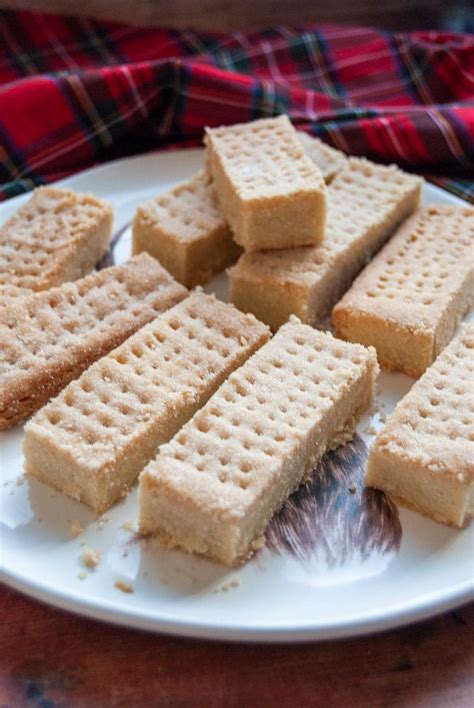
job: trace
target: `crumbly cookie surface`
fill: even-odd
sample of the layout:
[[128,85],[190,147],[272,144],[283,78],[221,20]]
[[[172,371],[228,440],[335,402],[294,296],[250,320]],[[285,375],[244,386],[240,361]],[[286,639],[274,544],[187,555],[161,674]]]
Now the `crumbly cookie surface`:
[[363,272],[333,311],[333,316],[336,332],[341,338],[372,345],[377,349],[379,360],[384,367],[390,370],[401,370],[410,375],[420,376],[450,340],[457,325],[474,301],[474,208],[467,206],[430,206],[419,210],[400,229]]
[[232,238],[231,232],[217,204],[211,178],[204,170],[193,177],[179,184],[169,191],[163,192],[138,208],[133,223],[133,241],[132,248],[134,254],[146,251],[159,260],[176,279],[187,287],[205,283],[216,273],[222,270],[236,260],[240,251]]
[[143,532],[158,535],[165,543],[207,555],[231,566],[246,558],[258,544],[269,520],[291,492],[305,479],[323,453],[352,433],[359,415],[368,404],[378,368],[374,352],[359,345],[350,345],[296,321],[287,324],[263,347],[227,380],[208,402],[159,453],[142,474],[140,485],[140,527]]
[[473,513],[472,498],[474,482],[474,393],[472,385],[474,378],[474,324],[464,325],[461,333],[446,348],[397,406],[382,432],[377,437],[369,457],[366,479],[367,485],[379,488],[398,499],[401,503],[437,520],[461,527]]
[[286,115],[278,117],[207,130],[205,139],[209,171],[212,175],[220,206],[233,231],[235,241],[247,251],[285,248],[318,243],[323,239],[326,214],[326,187],[320,170],[304,152],[295,130]]
[[156,452],[158,445],[168,440],[209,397],[229,373],[255,351],[268,337],[267,328],[252,316],[244,315],[233,307],[196,291],[182,302],[155,319],[120,346],[94,364],[46,406],[25,427],[25,466],[30,473],[100,511],[104,510],[126,491],[142,468]]
[[53,187],[41,187],[36,189],[31,197],[0,229],[0,293],[2,285],[41,291],[85,276],[107,252],[109,243],[113,218],[112,208],[108,203],[88,194],[77,193],[72,190]]
[[422,179],[406,174],[394,166],[376,165],[364,159],[350,158],[346,167],[334,179],[327,191],[328,210],[324,242],[313,248],[289,249],[266,253],[245,253],[230,271],[232,301],[242,310],[252,312],[275,330],[294,313],[304,322],[316,324],[327,315],[371,257],[377,252],[403,219],[414,211],[420,200]]
[[85,368],[119,344],[145,324],[186,296],[187,290],[180,285],[152,257],[142,254],[122,265],[102,270],[77,281],[64,284],[56,288],[19,298],[17,302],[0,310],[0,428],[8,428],[27,417],[63,388],[72,379],[80,375]]

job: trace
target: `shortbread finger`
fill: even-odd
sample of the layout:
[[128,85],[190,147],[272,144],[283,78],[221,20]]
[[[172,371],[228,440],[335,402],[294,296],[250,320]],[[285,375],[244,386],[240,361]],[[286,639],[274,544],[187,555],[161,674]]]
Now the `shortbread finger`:
[[284,250],[266,254],[256,253],[244,254],[230,271],[232,301],[243,311],[251,312],[275,330],[294,313],[304,322],[315,325],[327,315],[362,269],[404,219],[416,209],[420,199],[422,179],[405,173],[394,166],[377,165],[362,159],[350,158],[346,168],[337,175],[328,188],[328,215],[325,239],[322,244],[314,248]]
[[301,323],[295,317],[224,383],[203,409],[196,414],[169,443],[162,446],[157,456],[145,469],[140,477],[139,499],[140,509],[139,524],[141,533],[157,535],[165,545],[204,555],[230,566],[246,560],[260,544],[269,520],[294,490],[308,477],[322,455],[351,437],[358,419],[369,403],[378,369],[375,352],[358,345],[344,343]]
[[393,497],[400,503],[438,521],[461,527],[474,513],[474,323],[464,327],[460,335],[453,340],[401,401],[387,421],[386,427],[377,437],[369,455],[366,478],[367,485],[381,489]]
[[253,122],[206,130],[205,142],[207,147],[208,167],[214,179],[214,184],[221,208],[233,231],[235,241],[247,251],[285,248],[318,243],[323,239],[326,208],[326,187],[320,171],[304,151],[293,127],[287,117],[282,115],[276,118],[258,120]]
[[105,510],[125,493],[146,463],[155,455],[159,445],[170,439],[212,394],[231,371],[240,365],[269,338],[268,328],[251,316],[242,314],[235,308],[202,293],[197,292],[143,328],[126,342],[91,367],[36,415],[25,427],[25,469],[31,474],[100,512]]
[[8,428],[23,420],[44,404],[70,381],[78,376],[93,362],[107,353],[159,314],[187,296],[187,290],[175,281],[159,263],[147,254],[141,254],[123,265],[102,270],[73,283],[66,283],[50,290],[19,298],[17,303],[0,310],[0,429]]
[[109,204],[88,194],[77,193],[71,190],[52,187],[40,187],[34,191],[31,197],[0,229],[0,288],[6,285],[40,291],[81,278],[91,271],[108,250],[113,218],[112,208]]
[[190,288],[196,285],[206,283],[212,276],[237,260],[240,250],[233,240],[231,232],[217,205],[210,176],[206,172],[202,171],[188,180],[181,183],[169,191],[160,193],[156,198],[147,202],[138,208],[133,223],[133,253],[147,252],[157,259],[179,282]]
[[474,208],[466,206],[430,206],[417,212],[397,233],[355,281],[352,287],[334,309],[333,320],[337,336],[344,339],[374,346],[377,350],[378,360],[384,369],[401,371],[416,378],[421,375],[451,339],[458,324],[474,301]]
[[326,144],[321,140],[306,133],[301,131],[297,131],[298,138],[307,156],[314,162],[321,172],[326,184],[329,184],[339,171],[340,172],[347,164],[348,158],[343,152],[332,147]]

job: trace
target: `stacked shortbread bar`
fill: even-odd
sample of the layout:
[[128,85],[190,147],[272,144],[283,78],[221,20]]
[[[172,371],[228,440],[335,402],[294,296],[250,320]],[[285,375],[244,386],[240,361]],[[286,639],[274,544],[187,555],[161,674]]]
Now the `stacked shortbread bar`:
[[27,472],[56,487],[67,494],[86,503],[98,512],[103,511],[124,494],[144,466],[156,452],[159,445],[172,437],[181,427],[207,400],[231,371],[243,363],[269,336],[268,329],[252,316],[246,315],[210,296],[197,292],[143,328],[119,347],[91,367],[37,414],[26,426],[24,443],[25,465]]
[[259,545],[269,520],[289,496],[309,475],[324,452],[350,437],[363,410],[368,406],[378,369],[375,351],[336,340],[329,334],[319,332],[295,319],[281,328],[273,338],[228,379],[208,402],[169,443],[162,446],[155,460],[148,465],[140,477],[140,532],[157,535],[164,544],[204,555],[228,565],[234,565],[248,558]]
[[474,323],[464,327],[460,335],[456,337],[398,405],[372,447],[367,467],[366,484],[386,491],[401,503],[437,520],[460,527],[474,514],[474,388]]
[[157,262],[145,253],[122,265],[102,270],[72,283],[66,283],[56,288],[19,298],[17,302],[0,310],[0,429],[8,428],[24,419],[44,404],[70,381],[78,376],[93,362],[103,356],[152,319],[184,298],[187,293]]
[[458,324],[473,303],[474,295],[474,207],[431,206],[417,212],[398,232],[363,272],[333,311],[333,318],[336,334],[341,338],[375,346],[381,366],[390,370],[399,370],[416,377],[420,376],[450,340]]
[[366,160],[351,158],[346,166],[332,181],[327,190],[328,211],[325,238],[319,246],[312,248],[289,249],[268,253],[245,253],[230,271],[231,299],[242,311],[251,312],[275,330],[294,313],[303,321],[314,325],[326,316],[368,261],[380,248],[397,227],[419,204],[422,182],[420,178],[406,174],[394,166],[377,165]]
[[319,169],[326,183],[329,184],[336,175],[339,172],[346,166],[348,158],[343,152],[327,145],[319,139],[301,131],[297,131],[298,138],[305,152],[308,156],[316,165]]
[[161,193],[138,208],[133,221],[133,253],[148,252],[170,271],[177,280],[188,287],[206,283],[212,276],[237,260],[242,245],[246,250],[272,249],[319,243],[323,237],[326,214],[326,191],[324,180],[330,181],[348,160],[345,156],[316,139],[294,129],[286,116],[207,130],[207,168],[171,189]]
[[154,257],[180,282],[189,287],[205,283],[216,273],[222,270],[237,259],[240,250],[233,240],[230,230],[217,205],[210,177],[204,170],[188,180],[181,183],[168,192],[164,192],[138,208],[133,223],[133,254],[146,251]]
[[113,213],[109,204],[88,194],[80,194],[71,190],[52,187],[40,187],[34,191],[32,196],[0,229],[0,299],[6,302],[15,295],[15,288],[31,290],[40,291],[83,277],[92,270],[108,250],[113,218]]
[[295,130],[286,116],[206,130],[207,161],[222,212],[230,225],[236,242],[249,251],[285,248],[319,243],[324,235],[326,204],[326,187],[320,171],[304,151]]

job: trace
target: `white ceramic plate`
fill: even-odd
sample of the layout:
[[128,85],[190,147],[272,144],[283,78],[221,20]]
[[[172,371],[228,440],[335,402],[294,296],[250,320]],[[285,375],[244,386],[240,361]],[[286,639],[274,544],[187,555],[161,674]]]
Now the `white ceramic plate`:
[[[367,448],[384,416],[411,387],[413,381],[402,375],[381,374],[377,410],[362,421],[356,441],[326,458],[312,482],[293,496],[272,524],[265,549],[243,567],[232,571],[180,552],[162,551],[155,541],[137,541],[128,524],[136,519],[136,490],[100,522],[84,507],[36,481],[25,481],[22,476],[22,428],[0,434],[0,552],[3,578],[9,585],[48,603],[92,617],[134,627],[196,637],[274,641],[347,637],[397,626],[464,604],[473,594],[473,527],[458,532],[408,511],[395,509],[381,493],[362,489],[361,478]],[[116,263],[126,260],[130,253],[130,230],[123,228],[129,223],[138,204],[181,179],[193,174],[204,162],[201,149],[149,155],[111,163],[64,180],[61,184],[92,192],[113,202],[116,216],[115,233],[123,232],[113,251]],[[78,575],[85,571],[80,558],[84,541],[103,555],[98,567],[81,580]],[[425,203],[456,203],[460,200],[428,184],[424,194]],[[0,222],[10,215],[27,197],[17,197],[0,206]],[[225,276],[220,276],[207,288],[226,298]],[[118,579],[133,584],[134,592],[127,595],[113,585]],[[70,527],[77,520],[85,530],[74,539]],[[358,485],[355,495],[348,490],[354,481]]]

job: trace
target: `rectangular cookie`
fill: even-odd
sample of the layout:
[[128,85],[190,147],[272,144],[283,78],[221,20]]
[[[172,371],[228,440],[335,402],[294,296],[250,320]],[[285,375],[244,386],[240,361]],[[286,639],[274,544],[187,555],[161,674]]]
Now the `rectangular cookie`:
[[214,185],[222,211],[232,229],[235,241],[248,251],[285,248],[318,243],[323,240],[326,208],[326,187],[320,171],[304,151],[294,129],[287,116],[282,115],[277,118],[263,119],[244,124],[239,124],[206,130],[205,142],[207,149],[208,168],[214,179]]
[[326,184],[330,183],[337,173],[341,171],[347,164],[348,159],[345,153],[326,144],[321,140],[302,131],[297,131],[297,136],[307,156],[314,162],[321,172]]
[[268,522],[292,492],[307,479],[324,453],[350,439],[362,412],[369,404],[378,370],[375,352],[359,345],[346,344],[293,318],[275,336],[227,380],[208,402],[180,431],[171,441],[161,447],[156,457],[141,474],[139,489],[139,528],[142,533],[156,535],[165,545],[204,555],[231,567],[244,561],[261,545]]
[[400,503],[438,521],[461,528],[474,513],[474,388],[474,322],[465,326],[459,335],[452,341],[399,403],[376,439],[369,455],[365,484],[385,491]]
[[241,251],[233,240],[231,232],[217,205],[210,176],[203,170],[190,179],[179,184],[170,191],[163,192],[137,209],[132,228],[133,233],[132,252],[136,254],[146,251],[154,257],[180,282],[189,288],[205,283],[215,274],[234,262]]
[[24,454],[27,473],[102,512],[126,493],[140,471],[155,454],[160,444],[170,439],[212,394],[231,371],[242,364],[269,337],[268,328],[251,316],[242,314],[235,308],[201,292],[197,292],[143,328],[114,351],[93,365],[37,414],[25,427]]
[[346,167],[334,179],[327,190],[328,212],[325,240],[319,246],[266,253],[245,253],[229,272],[231,299],[238,308],[252,313],[275,330],[294,313],[304,322],[315,325],[327,315],[369,260],[380,248],[400,223],[419,205],[423,179],[405,173],[394,166],[377,165],[364,159],[350,158]]
[[336,333],[340,338],[376,347],[379,362],[383,368],[402,372],[418,378],[434,360],[451,339],[458,324],[474,301],[474,208],[467,206],[431,206],[419,210],[400,229],[356,280],[351,288],[333,310],[333,321]]
[[0,311],[0,429],[6,429],[23,420],[44,404],[93,362],[106,354],[159,314],[187,296],[187,290],[175,281],[149,254],[140,254],[123,265],[101,270],[72,283],[66,283],[56,288],[19,298],[16,304],[7,306]]
[[13,214],[0,229],[0,296],[7,286],[42,291],[69,281],[77,280],[89,273],[108,251],[114,212],[109,204],[89,194],[76,193],[72,190],[53,187],[40,187],[35,189],[30,199]]

